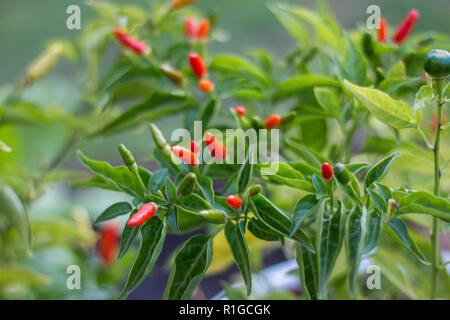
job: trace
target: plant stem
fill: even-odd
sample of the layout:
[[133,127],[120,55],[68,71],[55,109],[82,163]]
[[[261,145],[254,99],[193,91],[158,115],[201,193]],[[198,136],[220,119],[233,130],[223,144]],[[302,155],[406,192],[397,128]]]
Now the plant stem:
[[[440,139],[442,128],[442,108],[444,103],[443,98],[443,89],[444,79],[436,79],[435,82],[437,94],[437,125],[434,148],[433,147],[434,159],[434,194],[439,198],[440,190],[440,177],[441,173],[440,166]],[[431,247],[432,253],[431,260],[432,266],[431,291],[430,298],[434,300],[436,296],[437,278],[439,269],[438,268],[439,246],[438,239],[438,221],[437,217],[433,217],[431,239]]]

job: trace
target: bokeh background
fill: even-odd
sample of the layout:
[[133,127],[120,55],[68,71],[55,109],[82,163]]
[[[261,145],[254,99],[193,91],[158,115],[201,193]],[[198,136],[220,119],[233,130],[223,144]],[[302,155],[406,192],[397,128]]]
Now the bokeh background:
[[[0,0],[0,85],[18,81],[28,65],[42,50],[49,39],[72,38],[79,36],[79,31],[66,29],[66,8],[73,3],[81,7],[82,24],[95,14],[82,1],[70,0]],[[249,47],[263,47],[276,55],[281,55],[293,47],[295,43],[266,7],[272,0],[199,0],[196,6],[201,9],[218,13],[218,26],[229,34],[229,40],[212,44],[212,51],[243,54]],[[448,34],[450,27],[450,0],[331,0],[330,6],[338,20],[345,28],[351,28],[364,23],[368,15],[365,11],[370,4],[380,5],[382,15],[388,19],[390,26],[397,26],[410,8],[417,8],[421,15],[414,31],[434,30]],[[57,126],[49,128],[4,128],[0,130],[0,137],[11,145],[17,140],[21,141],[10,155],[0,155],[0,162],[19,162],[30,170],[35,170],[44,159],[51,159],[64,142],[67,135],[66,129]],[[50,190],[32,207],[31,219],[50,219],[57,215],[66,215],[68,210],[75,205],[85,208],[92,219],[98,216],[106,206],[119,200],[115,194],[113,200],[110,192],[95,190],[75,190],[61,184]],[[79,92],[75,71],[70,64],[62,60],[48,77],[25,92],[29,99],[48,106],[62,105],[66,108],[75,108]],[[119,143],[125,143],[148,168],[156,168],[149,160],[153,144],[149,132],[142,129],[82,143],[76,146],[94,159],[104,159],[114,164],[120,164],[120,159],[116,148]],[[161,257],[155,269],[142,285],[131,295],[130,299],[161,299],[167,278],[167,271],[163,266],[169,255],[187,235],[168,237]],[[47,253],[33,262],[33,266],[46,274],[59,272],[75,258],[60,248],[49,248]],[[221,289],[220,280],[227,280],[237,269],[233,266],[224,273],[206,278],[202,283],[203,295],[210,297]],[[82,169],[74,150],[64,160],[63,167]],[[285,259],[281,251],[277,250],[266,256],[264,261],[268,266]],[[159,122],[160,126],[166,134],[176,127],[179,121],[172,119]],[[312,7],[315,1],[298,1],[286,1]],[[149,1],[125,0],[131,4],[144,4]],[[108,295],[100,293],[84,298],[102,298]],[[59,281],[64,281],[64,273]],[[113,2],[126,2],[122,0]]]

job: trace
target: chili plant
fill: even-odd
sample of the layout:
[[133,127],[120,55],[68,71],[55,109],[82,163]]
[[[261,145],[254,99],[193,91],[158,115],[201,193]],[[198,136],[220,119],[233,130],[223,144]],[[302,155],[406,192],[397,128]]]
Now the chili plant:
[[[370,295],[361,284],[361,260],[368,259],[378,266],[392,289],[385,297],[448,298],[450,282],[438,249],[438,231],[447,228],[450,215],[448,168],[448,126],[443,120],[448,97],[449,53],[449,35],[434,33],[414,33],[414,23],[420,23],[418,10],[412,10],[391,36],[387,20],[383,18],[378,31],[363,28],[347,31],[341,28],[322,0],[316,10],[284,4],[269,4],[269,9],[295,40],[297,46],[283,58],[275,58],[263,49],[249,49],[246,57],[226,54],[210,55],[209,44],[221,36],[214,14],[206,18],[188,5],[193,1],[156,2],[152,10],[132,10],[126,6],[91,4],[103,16],[83,36],[97,35],[95,50],[87,50],[89,71],[92,80],[86,94],[89,107],[83,109],[82,116],[95,121],[93,126],[78,126],[62,155],[80,139],[91,139],[145,126],[153,159],[159,163],[161,169],[151,172],[118,140],[119,151],[125,165],[117,166],[91,159],[78,150],[80,160],[95,176],[73,185],[80,187],[95,187],[125,193],[131,200],[118,202],[103,210],[96,223],[122,216],[129,217],[121,235],[118,259],[122,259],[138,239],[140,247],[119,298],[126,298],[152,271],[162,250],[167,233],[197,232],[180,246],[174,255],[169,278],[164,295],[165,299],[189,299],[211,265],[214,240],[223,235],[245,284],[247,297],[252,293],[252,261],[247,240],[248,234],[265,242],[294,245],[303,297],[308,299],[363,298]],[[273,138],[265,143],[242,140],[244,163],[235,161],[238,146],[227,149],[229,140],[239,140],[238,135],[223,139],[213,132],[225,133],[229,129],[280,130],[280,141]],[[200,137],[182,142],[168,140],[157,126],[156,119],[182,113],[184,120],[180,125],[196,137],[194,121],[202,121]],[[110,47],[120,45],[121,54],[99,75],[99,63]],[[270,162],[261,158],[259,150],[275,144],[279,146],[280,159]],[[19,100],[21,88],[36,77],[31,70],[9,101]],[[294,202],[277,197],[277,189],[296,198]],[[427,234],[423,227],[432,229],[429,244],[424,241]],[[266,170],[273,165],[279,169],[269,175]],[[199,161],[205,154],[215,161]],[[204,20],[198,26],[192,14]],[[424,273],[430,273],[429,280],[423,281]],[[435,111],[435,125],[429,125]]]

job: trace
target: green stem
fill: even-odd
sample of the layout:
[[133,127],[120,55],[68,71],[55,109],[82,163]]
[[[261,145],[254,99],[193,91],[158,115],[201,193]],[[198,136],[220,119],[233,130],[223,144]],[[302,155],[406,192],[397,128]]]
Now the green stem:
[[[440,140],[442,128],[442,108],[444,103],[443,100],[443,89],[444,79],[436,79],[435,82],[437,94],[437,125],[434,148],[433,147],[434,159],[434,193],[438,198],[440,194],[440,177],[441,173],[440,168]],[[439,269],[438,266],[439,249],[438,228],[438,221],[437,217],[433,217],[431,239],[431,248],[432,254],[431,259],[432,267],[431,290],[430,298],[434,300],[436,296],[437,278]]]

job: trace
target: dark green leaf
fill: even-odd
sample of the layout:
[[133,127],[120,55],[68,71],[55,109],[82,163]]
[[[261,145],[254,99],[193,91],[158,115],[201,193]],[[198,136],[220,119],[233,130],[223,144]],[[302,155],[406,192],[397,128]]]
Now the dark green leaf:
[[141,245],[135,261],[128,276],[127,282],[122,292],[119,296],[118,299],[124,298],[136,288],[137,288],[142,281],[146,278],[153,268],[161,252],[164,242],[167,230],[167,225],[165,220],[161,221],[156,216],[144,224],[141,229]]
[[225,236],[226,238],[235,261],[241,273],[247,288],[247,295],[251,295],[252,283],[252,279],[250,262],[248,249],[247,244],[241,229],[238,224],[228,221],[225,225]]
[[423,264],[429,265],[430,263],[425,257],[421,251],[417,246],[415,242],[408,232],[405,224],[402,220],[398,219],[392,219],[383,224],[383,229],[391,235],[395,239],[414,254]]
[[251,180],[253,173],[253,169],[255,161],[254,157],[253,146],[250,146],[247,156],[246,162],[241,166],[238,177],[238,192],[241,193],[245,191],[245,190],[248,186]]
[[302,289],[306,297],[311,300],[316,300],[318,297],[318,272],[316,255],[309,250],[305,250],[299,242],[296,246],[297,249],[296,260],[299,267],[300,279]]
[[309,216],[317,209],[318,201],[315,195],[309,194],[298,200],[295,207],[292,220],[292,227],[289,236],[292,237],[304,219]]
[[268,241],[277,241],[284,237],[282,234],[268,228],[267,228],[265,224],[259,220],[252,217],[249,221],[248,226],[248,230],[256,237],[263,240]]
[[365,188],[366,188],[370,187],[373,183],[378,181],[382,179],[386,174],[394,159],[400,155],[399,153],[396,153],[384,158],[370,168],[366,175],[364,180],[364,184]]
[[198,234],[187,240],[184,244],[178,251],[171,271],[166,289],[164,293],[164,298],[170,300],[182,300],[189,299],[195,289],[201,281],[211,262],[213,252],[212,241],[212,237]]
[[165,182],[165,191],[167,198],[171,203],[175,203],[177,200],[177,190],[175,185],[170,179],[166,179]]
[[380,234],[381,229],[382,221],[380,214],[377,213],[376,210],[372,210],[369,214],[368,218],[367,241],[363,250],[362,255],[367,254],[375,248]]
[[149,188],[150,192],[155,193],[159,190],[162,190],[165,184],[165,180],[167,179],[168,175],[168,170],[165,168],[154,172],[150,180],[148,190]]
[[120,216],[125,214],[129,214],[132,210],[132,206],[127,202],[119,202],[114,204],[109,207],[96,219],[95,223],[99,223],[99,222],[115,218],[115,217]]
[[[129,224],[125,224],[124,228],[121,235],[119,251],[117,260],[118,259],[119,260],[123,257],[134,242],[136,238],[139,233],[141,226],[135,227],[131,227],[127,225]],[[136,211],[135,209],[130,215],[130,218]]]

